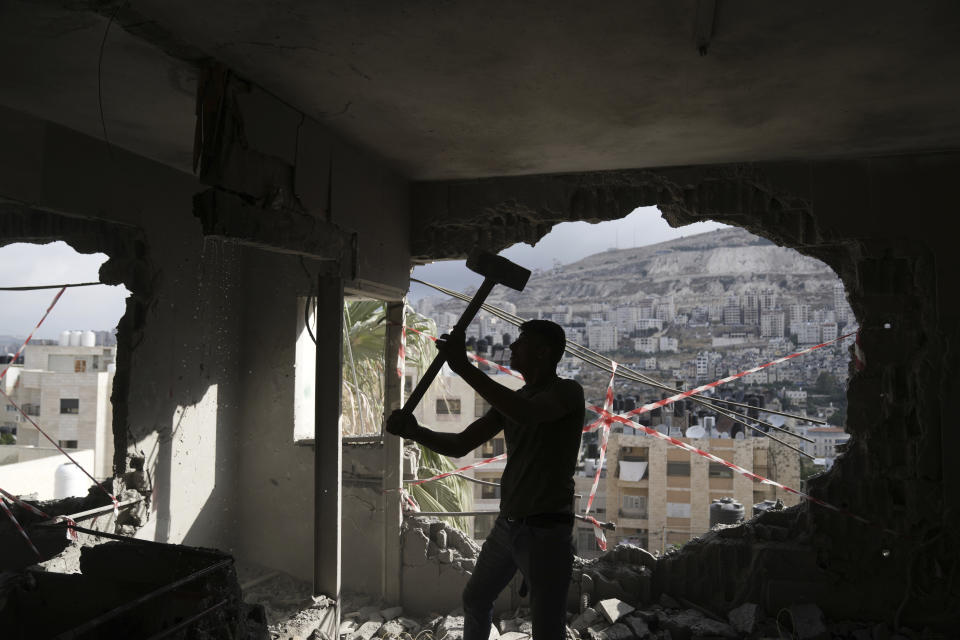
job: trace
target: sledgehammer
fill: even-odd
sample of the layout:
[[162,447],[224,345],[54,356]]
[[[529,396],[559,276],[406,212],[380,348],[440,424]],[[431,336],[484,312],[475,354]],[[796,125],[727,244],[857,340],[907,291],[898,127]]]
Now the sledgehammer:
[[[467,268],[483,276],[484,281],[451,331],[465,333],[467,327],[474,318],[495,285],[501,284],[522,292],[531,274],[530,271],[500,256],[485,252],[470,255],[466,263]],[[444,363],[443,355],[438,354],[420,380],[401,410],[404,414],[411,415]]]

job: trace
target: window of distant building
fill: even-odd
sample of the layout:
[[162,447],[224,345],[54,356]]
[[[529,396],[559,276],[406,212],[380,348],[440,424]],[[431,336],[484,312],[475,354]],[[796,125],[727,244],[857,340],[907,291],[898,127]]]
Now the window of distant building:
[[623,495],[621,502],[622,515],[625,517],[642,518],[647,518],[647,496],[633,495]]
[[592,530],[578,529],[577,534],[577,548],[578,552],[585,552],[597,550],[597,545],[594,532]]
[[79,399],[75,398],[62,398],[60,401],[60,414],[75,415],[79,413]]
[[667,461],[667,476],[690,476],[690,461],[680,462],[681,461],[674,462]]
[[500,488],[499,486],[485,485],[481,485],[481,499],[498,499],[501,497]]
[[490,410],[491,406],[481,395],[477,394],[475,396],[474,416],[478,418],[483,416]]
[[691,505],[688,503],[679,503],[667,502],[666,516],[672,518],[690,518],[690,509]]
[[709,465],[709,477],[714,478],[733,478],[733,471],[724,465],[711,462]]
[[438,398],[436,401],[436,416],[447,415],[460,415],[461,411],[461,400],[458,398]]
[[488,458],[500,455],[505,452],[505,440],[501,437],[496,437],[482,444],[480,451],[482,458]]
[[86,360],[82,359],[75,359],[74,366],[74,373],[85,373],[87,364]]
[[496,520],[497,514],[490,515],[486,515],[476,516],[474,519],[474,537],[477,539],[485,539],[493,529]]
[[61,448],[68,449],[76,449],[78,446],[78,440],[58,440],[58,444]]

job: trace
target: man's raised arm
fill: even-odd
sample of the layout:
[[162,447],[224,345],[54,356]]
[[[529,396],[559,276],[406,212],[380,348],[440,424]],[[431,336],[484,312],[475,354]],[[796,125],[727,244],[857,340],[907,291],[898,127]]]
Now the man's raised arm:
[[386,424],[386,430],[393,435],[411,439],[443,455],[451,457],[462,457],[496,435],[502,428],[499,420],[495,413],[489,413],[476,420],[459,433],[446,433],[434,431],[419,425],[415,417],[396,410],[389,417]]

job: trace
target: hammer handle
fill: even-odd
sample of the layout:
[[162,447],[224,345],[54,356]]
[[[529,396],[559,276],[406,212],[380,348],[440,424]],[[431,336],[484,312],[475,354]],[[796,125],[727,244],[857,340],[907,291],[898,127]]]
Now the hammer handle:
[[[441,369],[445,361],[443,354],[438,354],[418,382],[403,406],[402,410],[404,414],[411,415],[420,402],[432,382]],[[491,278],[485,278],[478,290],[457,322],[451,332],[459,331],[465,333],[466,328],[474,318],[497,282]]]

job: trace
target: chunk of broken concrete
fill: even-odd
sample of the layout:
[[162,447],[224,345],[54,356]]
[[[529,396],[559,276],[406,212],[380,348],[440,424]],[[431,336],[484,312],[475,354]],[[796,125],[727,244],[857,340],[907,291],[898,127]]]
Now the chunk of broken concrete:
[[572,620],[569,626],[573,629],[581,633],[591,626],[600,621],[602,617],[596,610],[591,607],[587,607],[585,610]]
[[402,634],[407,633],[405,628],[398,620],[390,620],[382,625],[377,634],[380,638],[384,638],[386,640],[396,640],[400,638]]
[[351,634],[348,638],[352,640],[371,640],[377,633],[382,625],[382,622],[372,621],[366,621],[358,629]]
[[626,625],[622,623],[616,623],[599,632],[597,635],[602,640],[632,640],[634,637],[632,630]]
[[707,618],[697,610],[687,609],[676,614],[668,616],[664,621],[664,625],[671,633],[673,639],[697,637],[738,638],[739,634],[728,624]]
[[454,553],[453,549],[446,548],[441,550],[438,554],[438,558],[439,562],[448,564],[453,563],[454,559]]
[[650,635],[650,630],[648,624],[643,618],[637,615],[628,615],[621,619],[621,622],[627,626],[632,632],[633,636],[641,640],[648,638]]
[[510,631],[500,635],[500,640],[527,640],[531,637],[529,635],[522,633],[518,631]]
[[611,598],[598,602],[595,606],[596,610],[611,624],[615,623],[623,616],[633,611],[635,608],[619,599]]
[[384,620],[392,620],[397,618],[402,615],[404,609],[400,606],[393,607],[382,609],[379,613]]
[[812,603],[792,604],[788,609],[791,619],[794,635],[799,640],[820,640],[828,637],[827,629],[824,622],[823,613],[817,605]]
[[445,616],[436,627],[435,634],[435,638],[445,638],[448,640],[462,640],[464,632],[464,620],[463,616]]
[[426,564],[428,561],[428,553],[430,541],[427,535],[422,530],[410,528],[405,534],[403,544],[402,559],[404,566],[417,566]]
[[352,619],[344,619],[340,624],[338,630],[338,636],[349,635],[353,633],[358,627],[358,624]]
[[664,592],[659,599],[659,603],[663,608],[668,609],[679,609],[680,605],[674,598]]
[[728,614],[728,620],[735,630],[743,634],[752,634],[756,628],[759,621],[759,613],[758,606],[754,603],[745,603],[740,606],[732,610]]
[[407,633],[415,636],[419,632],[422,627],[417,621],[406,617],[400,617],[396,620],[403,626]]

